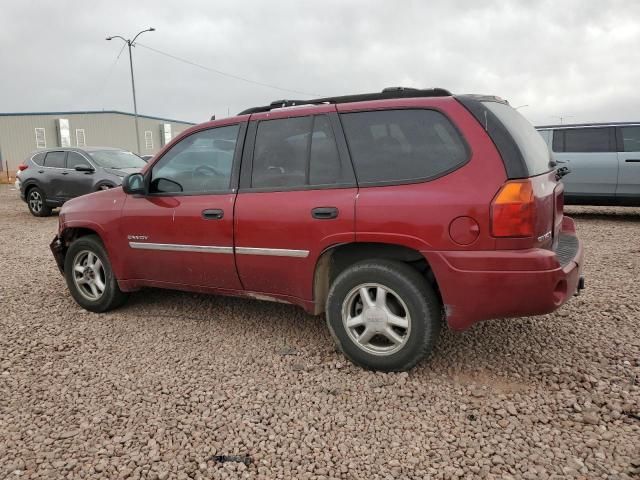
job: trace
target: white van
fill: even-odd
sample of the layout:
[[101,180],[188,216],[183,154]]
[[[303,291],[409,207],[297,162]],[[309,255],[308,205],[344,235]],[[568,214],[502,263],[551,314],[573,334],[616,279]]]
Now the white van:
[[561,179],[565,186],[565,204],[613,205],[640,206],[640,122],[634,123],[576,124],[541,126],[536,128],[545,140],[551,151],[552,157],[560,167],[568,167],[571,172]]

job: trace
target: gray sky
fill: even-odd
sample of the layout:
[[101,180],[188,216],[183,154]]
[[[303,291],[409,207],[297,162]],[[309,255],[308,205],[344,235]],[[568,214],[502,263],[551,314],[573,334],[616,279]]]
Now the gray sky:
[[[103,40],[106,36],[119,34],[128,37],[151,25],[158,30],[140,37],[140,44],[225,72],[275,86],[324,96],[378,91],[387,86],[442,87],[457,93],[487,93],[507,98],[514,106],[529,104],[520,111],[535,124],[558,123],[557,115],[567,115],[565,122],[640,120],[640,1],[631,0],[481,1],[469,0],[419,1],[326,0],[214,1],[57,1],[1,0],[0,29],[0,112],[98,109],[133,111],[127,51],[115,62],[123,43]],[[140,113],[200,122],[215,114],[219,117],[281,98],[309,98],[301,94],[280,91],[219,75],[175,60],[138,45],[133,54]]]

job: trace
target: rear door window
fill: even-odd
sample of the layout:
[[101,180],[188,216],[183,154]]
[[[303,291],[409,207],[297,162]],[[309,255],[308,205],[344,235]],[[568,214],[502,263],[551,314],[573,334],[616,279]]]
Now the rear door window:
[[356,171],[358,182],[362,185],[401,182],[422,181],[435,178],[454,170],[467,162],[470,152],[458,131],[444,115],[434,110],[416,109],[359,112],[340,114],[349,149]]
[[621,132],[623,143],[623,152],[640,152],[640,126],[631,126],[629,127],[621,127]]
[[44,164],[45,167],[58,168],[65,168],[65,158],[67,152],[63,151],[56,151],[52,152],[48,152],[45,157]]
[[576,153],[615,152],[614,132],[612,127],[608,127],[598,128],[593,127],[589,128],[571,128],[554,130],[553,148],[553,152]]
[[315,115],[262,121],[258,122],[254,151],[251,187],[265,189],[293,189],[319,187],[328,187],[352,183],[353,174],[350,169],[344,168],[340,157],[331,123],[327,115]]

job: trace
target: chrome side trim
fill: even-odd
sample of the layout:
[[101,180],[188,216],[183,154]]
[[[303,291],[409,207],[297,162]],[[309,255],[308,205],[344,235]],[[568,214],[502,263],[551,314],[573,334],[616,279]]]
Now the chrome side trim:
[[278,249],[266,248],[238,247],[237,246],[235,250],[237,254],[248,255],[255,255],[276,256],[285,257],[306,258],[309,254],[309,250]]
[[191,252],[211,253],[226,254],[233,254],[233,247],[213,246],[195,245],[173,244],[147,243],[148,242],[129,242],[129,247],[135,249],[168,251]]

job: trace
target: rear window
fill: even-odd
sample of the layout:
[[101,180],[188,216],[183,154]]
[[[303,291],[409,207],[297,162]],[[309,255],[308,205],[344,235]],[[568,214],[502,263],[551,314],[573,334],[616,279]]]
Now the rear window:
[[362,112],[341,114],[341,119],[359,184],[371,184],[418,181],[438,177],[461,166],[468,160],[469,154],[467,147],[459,133],[447,118],[439,112],[432,110],[406,109]]
[[497,117],[507,130],[519,148],[526,164],[529,175],[534,176],[551,170],[550,159],[550,154],[547,145],[541,136],[526,118],[522,116],[519,112],[507,104],[487,101],[489,102],[482,102],[486,108],[492,112]]
[[613,128],[609,127],[604,128],[582,128],[560,129],[554,131],[553,148],[554,152],[588,153],[609,152],[615,152],[615,141]]

